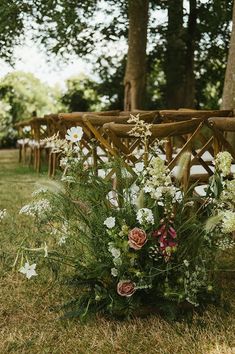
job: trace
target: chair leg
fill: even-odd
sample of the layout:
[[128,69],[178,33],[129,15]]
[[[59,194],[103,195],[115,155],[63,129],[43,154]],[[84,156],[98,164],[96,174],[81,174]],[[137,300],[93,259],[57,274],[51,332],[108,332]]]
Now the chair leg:
[[22,147],[23,146],[19,145],[19,163],[23,162],[22,161]]
[[37,161],[36,170],[38,174],[40,172],[41,162],[41,150],[39,146],[37,149]]

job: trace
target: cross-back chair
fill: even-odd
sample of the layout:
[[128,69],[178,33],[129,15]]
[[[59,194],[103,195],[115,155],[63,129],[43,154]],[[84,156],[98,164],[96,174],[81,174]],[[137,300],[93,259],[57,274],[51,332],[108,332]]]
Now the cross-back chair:
[[[148,151],[152,146],[155,150],[154,153],[165,160],[168,167],[173,173],[176,173],[177,165],[181,157],[185,152],[189,152],[191,154],[191,158],[184,169],[183,178],[182,177],[184,189],[187,187],[189,180],[202,179],[201,168],[203,171],[203,178],[208,179],[209,176],[213,174],[213,167],[209,165],[202,157],[202,156],[208,148],[212,146],[213,138],[203,143],[198,144],[198,136],[202,133],[205,122],[203,118],[198,118],[187,121],[166,123],[152,125],[151,130],[151,136],[148,145]],[[145,153],[143,147],[143,140],[130,135],[130,131],[134,128],[134,125],[111,123],[104,124],[104,129],[111,139],[114,152],[113,156],[115,157],[119,156],[122,160],[124,165],[127,166],[131,174],[135,175],[134,167],[137,162],[145,159]],[[165,140],[164,144],[155,149],[155,143],[160,140]],[[171,146],[172,138],[177,140],[177,147]],[[126,139],[130,141],[129,146],[123,143],[123,139]],[[198,172],[197,166],[201,167]],[[114,169],[111,173],[115,173]]]
[[234,115],[232,110],[200,110],[184,109],[180,109],[178,110],[161,110],[160,109],[159,114],[163,121],[164,122],[176,121],[180,121],[189,120],[193,118],[201,118],[206,120],[207,119],[211,117],[226,117]]
[[18,133],[17,145],[19,149],[19,160],[20,164],[21,162],[25,164],[27,159],[27,151],[29,147],[30,147],[29,142],[32,137],[32,133],[31,120],[25,120],[17,123],[13,126],[17,129]]
[[214,142],[214,154],[215,156],[220,152],[225,150],[229,152],[232,156],[235,161],[235,117],[227,117],[222,119],[218,117],[213,117],[208,120],[209,125],[211,128],[213,132]]

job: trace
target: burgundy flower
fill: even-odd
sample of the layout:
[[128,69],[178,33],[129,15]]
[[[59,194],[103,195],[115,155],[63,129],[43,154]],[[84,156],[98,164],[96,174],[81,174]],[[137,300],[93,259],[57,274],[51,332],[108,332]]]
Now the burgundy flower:
[[177,236],[177,234],[174,228],[173,227],[169,227],[168,232],[172,238],[176,238]]
[[147,236],[144,230],[137,228],[133,228],[135,229],[130,230],[128,235],[128,239],[129,239],[128,243],[130,247],[136,250],[140,250],[143,247],[147,240]]
[[177,244],[176,240],[177,234],[174,228],[171,225],[168,229],[165,223],[159,229],[154,231],[152,235],[153,235],[153,237],[157,238],[159,243],[159,247],[162,254],[166,260],[170,260],[169,259],[171,255],[175,250],[177,246]]
[[124,281],[120,281],[117,285],[117,293],[121,296],[129,297],[133,295],[136,290],[135,287],[135,283],[129,280],[122,280]]

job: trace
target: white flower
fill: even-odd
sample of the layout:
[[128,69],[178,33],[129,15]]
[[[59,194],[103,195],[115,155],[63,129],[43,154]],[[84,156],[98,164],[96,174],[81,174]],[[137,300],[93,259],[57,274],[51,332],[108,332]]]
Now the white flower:
[[115,247],[113,242],[109,242],[108,247],[109,252],[110,252],[115,259],[118,259],[120,257],[121,253],[119,249]]
[[20,268],[19,271],[20,272],[26,276],[28,280],[29,279],[33,276],[37,276],[37,274],[35,270],[36,266],[36,264],[34,264],[30,265],[27,261],[25,264],[25,265]]
[[139,162],[137,163],[136,163],[134,168],[135,172],[138,172],[136,173],[141,172],[144,170],[144,163],[143,162]]
[[79,142],[81,140],[83,133],[83,129],[80,127],[73,127],[67,130],[66,139],[74,143]]
[[108,217],[104,222],[103,224],[109,229],[112,229],[115,225],[115,217]]
[[154,219],[153,214],[151,210],[147,208],[142,208],[138,210],[137,215],[137,219],[140,224],[146,224],[144,223],[150,224],[154,224]]
[[116,268],[112,268],[111,271],[111,273],[113,277],[117,277],[118,276],[118,272]]
[[226,151],[218,153],[215,160],[215,164],[217,168],[221,173],[224,177],[230,174],[231,170],[232,157],[230,153]]
[[61,180],[62,182],[71,183],[75,183],[76,181],[74,177],[69,175],[65,176],[62,176]]
[[6,217],[7,213],[6,209],[2,209],[1,211],[0,209],[0,220],[1,220]]
[[64,168],[67,166],[68,162],[68,158],[66,157],[62,157],[64,158],[61,158],[60,162],[60,166]]
[[38,189],[33,192],[32,194],[33,198],[34,196],[38,196],[38,195],[46,193],[48,190],[45,188],[42,187]]
[[66,236],[61,236],[59,240],[58,241],[58,245],[61,246],[66,243],[66,239],[69,237]]
[[189,267],[189,261],[188,260],[184,260],[183,262],[186,267]]
[[222,232],[225,233],[230,233],[235,231],[235,213],[229,210],[221,213],[222,219]]
[[30,204],[25,205],[20,209],[19,214],[25,214],[31,216],[41,216],[46,213],[45,212],[45,211],[49,211],[51,210],[51,206],[49,200],[45,199],[41,199],[41,200],[34,202]]

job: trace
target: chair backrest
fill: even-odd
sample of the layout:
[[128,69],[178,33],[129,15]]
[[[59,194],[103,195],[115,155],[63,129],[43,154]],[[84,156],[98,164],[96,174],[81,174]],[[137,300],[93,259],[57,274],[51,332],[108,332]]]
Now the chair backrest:
[[177,110],[161,110],[159,113],[161,117],[164,122],[171,121],[177,121],[190,120],[193,118],[202,118],[206,120],[207,119],[211,117],[227,117],[232,115],[233,114],[232,110],[192,110],[181,109]]
[[[167,123],[152,125],[151,130],[151,137],[149,138],[148,151],[155,147],[156,141],[164,140],[164,145],[158,145],[158,148],[153,152],[165,160],[167,165],[170,170],[174,170],[182,155],[187,152],[191,154],[191,158],[188,163],[183,176],[184,184],[185,188],[188,183],[190,174],[190,168],[195,165],[200,165],[205,170],[206,178],[213,174],[213,169],[203,160],[202,156],[208,149],[212,145],[213,139],[205,140],[205,143],[199,142],[198,138],[200,134],[202,134],[205,123],[204,118],[200,118],[187,121]],[[104,129],[112,141],[116,156],[120,156],[123,160],[133,168],[137,162],[146,159],[145,152],[143,148],[143,139],[129,135],[131,131],[134,127],[134,125],[111,123],[104,124]],[[125,139],[129,141],[129,145],[123,142]],[[178,146],[174,146],[176,142]]]
[[215,155],[221,151],[226,150],[232,155],[235,160],[235,117],[229,117],[223,118],[217,117],[213,117],[208,119],[209,126],[210,126],[213,132],[214,142],[214,153]]
[[66,120],[67,119],[71,121],[76,121],[76,119],[80,120],[85,114],[94,114],[100,116],[115,116],[119,115],[120,111],[118,110],[113,110],[111,111],[90,112],[81,112],[63,113],[59,113],[58,116],[61,120],[62,119]]

